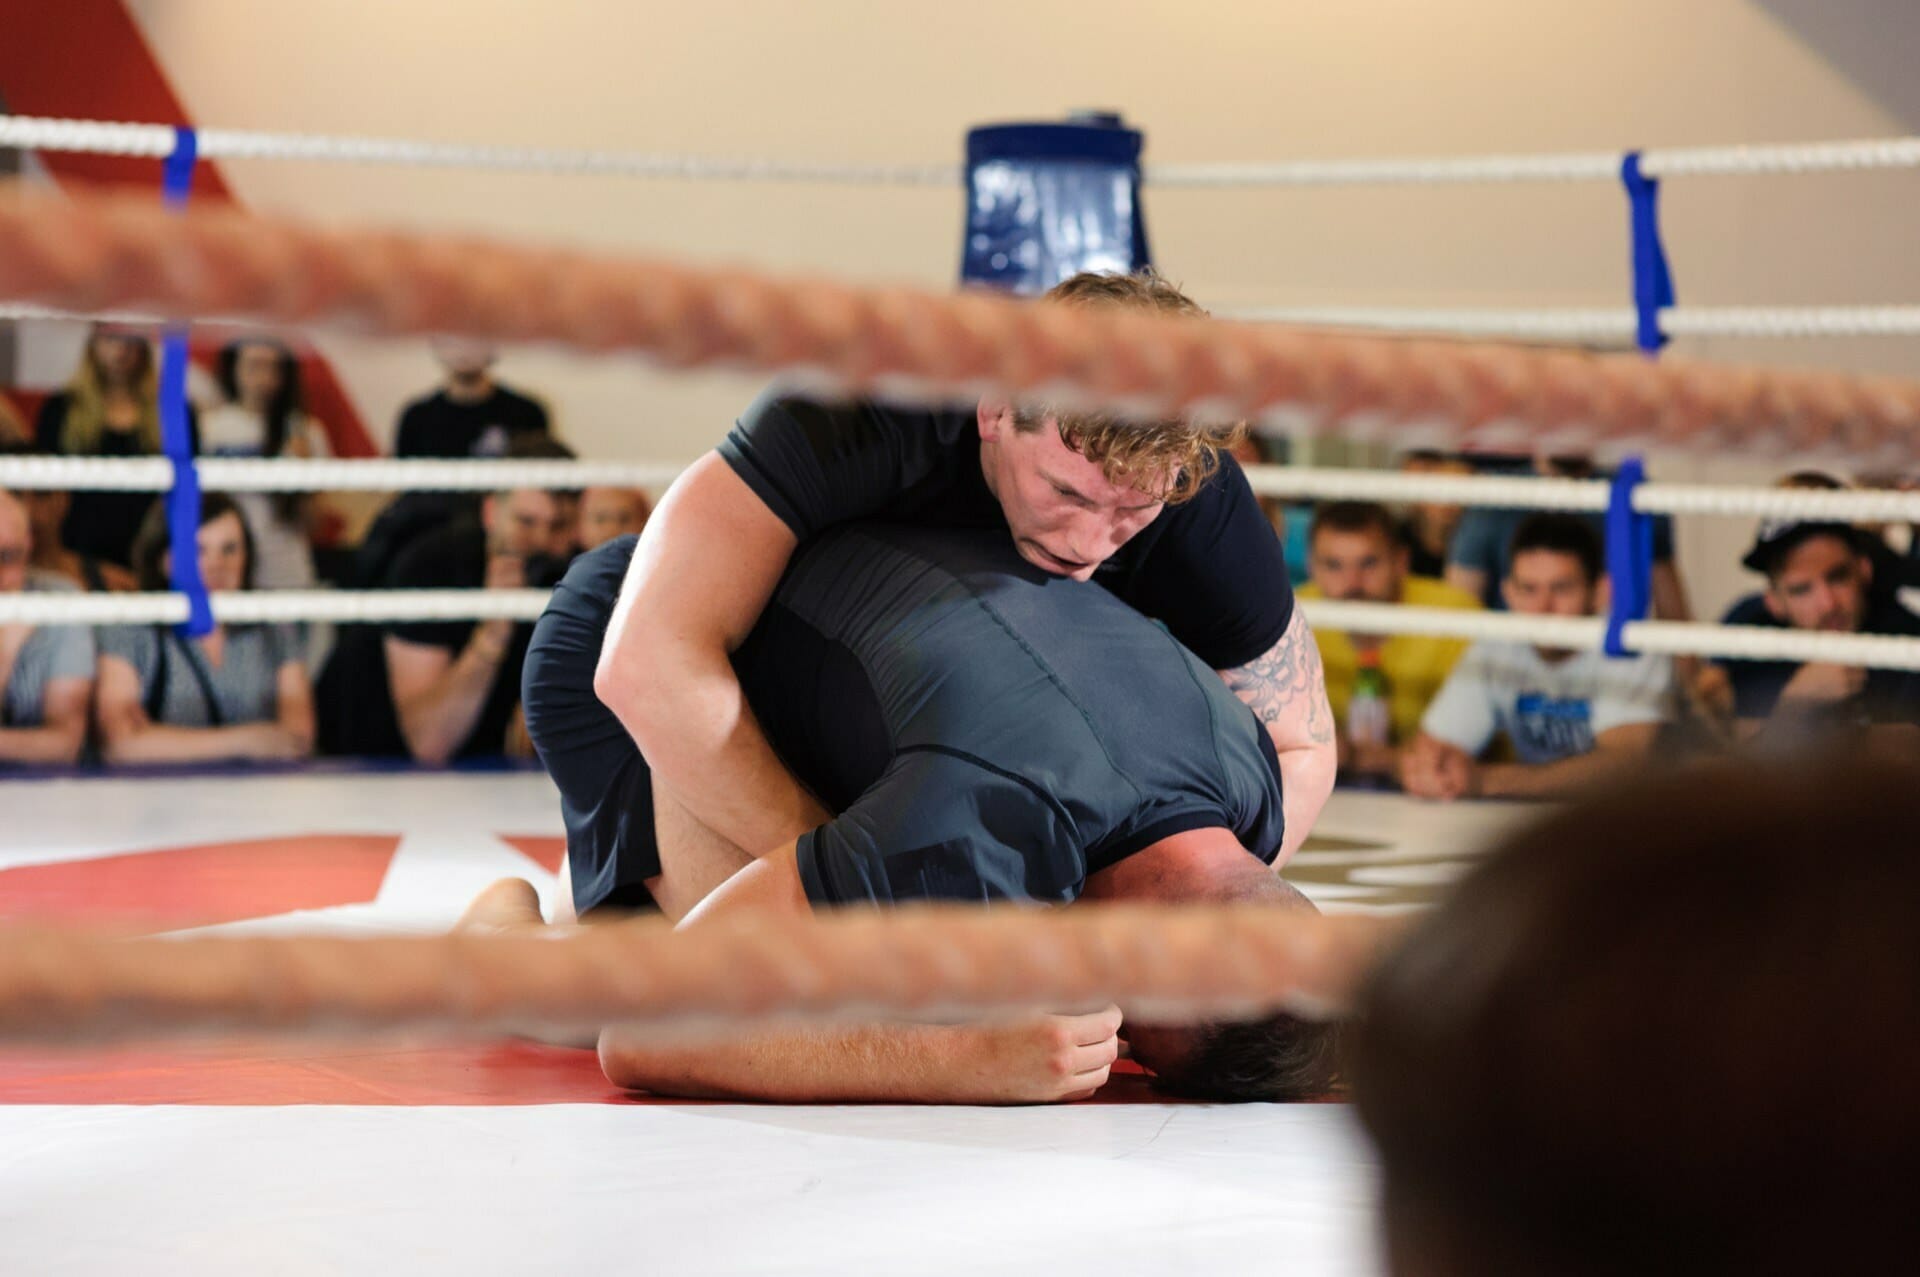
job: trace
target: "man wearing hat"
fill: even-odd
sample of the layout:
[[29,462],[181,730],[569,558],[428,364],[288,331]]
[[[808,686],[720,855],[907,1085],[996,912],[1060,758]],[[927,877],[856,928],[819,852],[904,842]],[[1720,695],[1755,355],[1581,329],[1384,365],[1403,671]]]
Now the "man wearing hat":
[[[1765,616],[1754,616],[1739,604],[1725,619],[1727,624],[1756,623],[1835,633],[1864,633],[1920,636],[1920,619],[1885,592],[1875,592],[1871,538],[1846,522],[1775,520],[1764,523],[1742,564],[1768,579],[1760,600]],[[1815,662],[1725,660],[1720,662],[1732,686],[1734,715],[1746,735],[1756,734],[1769,720],[1784,718],[1837,725],[1920,724],[1920,673]]]

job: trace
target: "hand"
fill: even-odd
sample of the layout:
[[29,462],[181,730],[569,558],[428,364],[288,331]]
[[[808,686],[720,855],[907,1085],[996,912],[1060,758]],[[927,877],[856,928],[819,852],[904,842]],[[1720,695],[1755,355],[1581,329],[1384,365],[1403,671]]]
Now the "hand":
[[532,759],[535,753],[526,724],[524,706],[516,705],[505,734],[504,749],[506,756],[517,759]]
[[525,589],[525,559],[516,555],[495,553],[489,555],[483,584],[485,589]]
[[1473,760],[1463,750],[1424,734],[1402,753],[1400,759],[1400,781],[1406,792],[1416,797],[1440,801],[1452,801],[1476,792],[1478,770]]
[[475,653],[488,664],[497,664],[504,660],[512,640],[514,622],[503,617],[476,623],[466,649]]
[[313,751],[311,742],[284,729],[274,723],[261,723],[247,742],[248,757],[266,761],[292,761],[309,757]]
[[1686,685],[1695,708],[1706,718],[1722,723],[1732,720],[1735,710],[1735,698],[1730,678],[1724,667],[1706,662]]
[[1786,684],[1781,693],[1782,699],[1830,703],[1848,699],[1860,693],[1866,680],[1865,668],[1815,662],[1803,665]]
[[957,1079],[960,1093],[948,1101],[1010,1104],[1072,1101],[1087,1098],[1107,1082],[1111,1065],[1118,1058],[1121,1011],[1110,1005],[1096,1013],[1077,1015],[1044,1015],[1002,1023],[960,1029],[978,1036],[978,1052]]

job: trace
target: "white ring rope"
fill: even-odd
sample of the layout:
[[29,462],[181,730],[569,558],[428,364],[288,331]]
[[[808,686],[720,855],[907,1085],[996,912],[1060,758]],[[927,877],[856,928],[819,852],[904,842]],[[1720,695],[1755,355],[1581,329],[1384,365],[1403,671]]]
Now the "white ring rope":
[[[1483,507],[1602,512],[1608,508],[1611,485],[1605,480],[1576,480],[1541,477],[1425,474],[1378,470],[1267,466],[1246,467],[1252,490],[1262,495],[1296,498],[1421,502]],[[1633,508],[1644,514],[1681,514],[1858,522],[1920,522],[1920,492],[1865,490],[1822,490],[1646,483],[1634,489]]]
[[[217,593],[210,597],[215,619],[226,624],[312,622],[375,623],[500,619],[534,621],[550,599],[546,590],[472,590],[332,592],[288,590]],[[1874,668],[1920,670],[1920,639],[1899,636],[1831,633],[1757,627],[1646,621],[1626,625],[1622,638],[1630,651],[1764,660],[1821,661]],[[1604,642],[1606,622],[1599,618],[1559,618],[1470,610],[1317,600],[1302,604],[1315,628],[1382,634],[1417,634],[1534,644],[1571,649],[1598,649]],[[31,592],[0,595],[0,625],[140,625],[184,623],[189,616],[186,597],[178,594],[76,594]]]
[[[500,491],[521,486],[574,491],[589,487],[664,487],[684,469],[684,462],[621,463],[566,461],[376,459],[206,458],[197,465],[203,490],[229,492],[395,491]],[[1605,480],[1572,480],[1547,477],[1422,474],[1382,470],[1249,465],[1245,471],[1255,493],[1274,497],[1447,503],[1466,506],[1603,512],[1608,506],[1610,486]],[[1814,490],[1647,483],[1634,490],[1634,508],[1641,513],[1920,523],[1920,491]],[[164,458],[88,458],[45,456],[0,456],[0,489],[75,491],[168,491],[173,484],[172,463]]]
[[[1765,627],[1653,621],[1628,622],[1621,635],[1624,646],[1637,653],[1801,662],[1815,661],[1872,668],[1920,670],[1920,638],[1893,635],[1847,634]],[[1604,645],[1607,623],[1603,617],[1562,618],[1465,609],[1428,608],[1379,603],[1309,600],[1301,603],[1313,628],[1376,634],[1417,634],[1578,650],[1598,650]]]
[[[285,623],[308,621],[385,623],[501,619],[536,621],[551,596],[544,590],[455,589],[367,591],[266,590],[211,594],[210,599],[215,620],[226,624]],[[24,593],[0,594],[0,624],[113,626],[185,623],[189,619],[187,596],[175,593]]]
[[[525,486],[569,491],[591,487],[665,487],[685,468],[685,463],[654,462],[640,463],[505,460],[224,458],[211,456],[196,463],[203,490],[227,492],[409,491],[501,491]],[[0,489],[90,491],[168,491],[173,485],[173,462],[163,457],[113,458],[0,456]]]
[[[1627,308],[1471,309],[1368,307],[1255,307],[1221,311],[1221,317],[1248,322],[1376,331],[1436,333],[1462,337],[1527,339],[1562,342],[1633,342],[1637,332],[1636,312]],[[1675,307],[1660,311],[1660,330],[1669,337],[1729,337],[1789,339],[1920,335],[1920,305],[1882,305],[1876,306],[1762,307]]]
[[[657,153],[430,143],[421,141],[204,128],[198,132],[198,154],[205,158],[278,159],[487,169],[505,171],[713,180],[936,186],[958,186],[964,171],[956,164],[871,165]],[[1556,154],[1289,161],[1265,163],[1196,163],[1146,166],[1146,182],[1159,188],[1194,188],[1618,180],[1621,152],[1580,152]],[[1641,170],[1648,177],[1784,174],[1920,167],[1920,138],[1907,137],[1803,144],[1651,149],[1642,152]],[[171,126],[0,115],[0,147],[161,158],[173,152],[176,134]]]

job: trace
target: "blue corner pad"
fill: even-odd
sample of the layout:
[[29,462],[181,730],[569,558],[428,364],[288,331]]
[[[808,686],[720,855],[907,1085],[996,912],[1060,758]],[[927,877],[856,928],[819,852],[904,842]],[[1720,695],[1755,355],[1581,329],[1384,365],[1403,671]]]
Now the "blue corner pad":
[[1036,295],[1080,271],[1126,273],[1146,268],[1150,261],[1140,195],[1143,134],[1122,124],[1118,115],[1089,114],[1065,122],[982,126],[968,132],[966,147],[967,214],[960,273],[962,283]]
[[1604,536],[1605,566],[1611,586],[1604,650],[1612,658],[1634,655],[1623,644],[1626,624],[1646,618],[1650,610],[1654,551],[1653,516],[1636,511],[1632,503],[1635,490],[1645,482],[1644,460],[1636,456],[1624,461],[1612,479]]

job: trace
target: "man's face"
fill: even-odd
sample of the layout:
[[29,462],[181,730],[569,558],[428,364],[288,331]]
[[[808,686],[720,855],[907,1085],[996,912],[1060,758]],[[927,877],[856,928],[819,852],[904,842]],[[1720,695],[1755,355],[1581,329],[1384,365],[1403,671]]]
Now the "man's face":
[[552,553],[553,547],[571,537],[571,528],[560,505],[551,492],[539,489],[519,489],[489,498],[485,512],[490,554],[524,559],[534,555]]
[[497,351],[488,343],[454,338],[442,338],[433,343],[434,354],[450,377],[456,381],[477,381],[487,373],[495,360]]
[[1570,617],[1589,615],[1593,610],[1595,589],[1576,556],[1554,550],[1536,549],[1521,552],[1513,557],[1502,588],[1509,610],[1518,613]]
[[1036,430],[1016,430],[1011,408],[982,406],[979,413],[983,468],[989,486],[998,499],[1021,556],[1046,572],[1084,581],[1090,579],[1097,567],[1156,518],[1165,505],[1154,492],[1166,488],[1174,476],[1144,476],[1138,486],[1108,481],[1100,467],[1064,444],[1054,418],[1045,418]]
[[1399,602],[1407,565],[1406,549],[1393,543],[1376,528],[1356,531],[1323,528],[1313,537],[1308,561],[1313,582],[1328,599],[1348,601]]
[[1815,535],[1789,551],[1770,580],[1764,599],[1771,615],[1792,628],[1843,633],[1858,632],[1864,626],[1871,572],[1870,564],[1837,536]]
[[13,593],[23,591],[28,576],[32,545],[30,526],[25,507],[9,494],[0,493],[0,593]]
[[645,494],[633,489],[596,487],[585,489],[580,502],[578,524],[578,539],[583,549],[591,549],[619,536],[640,531],[650,512]]

